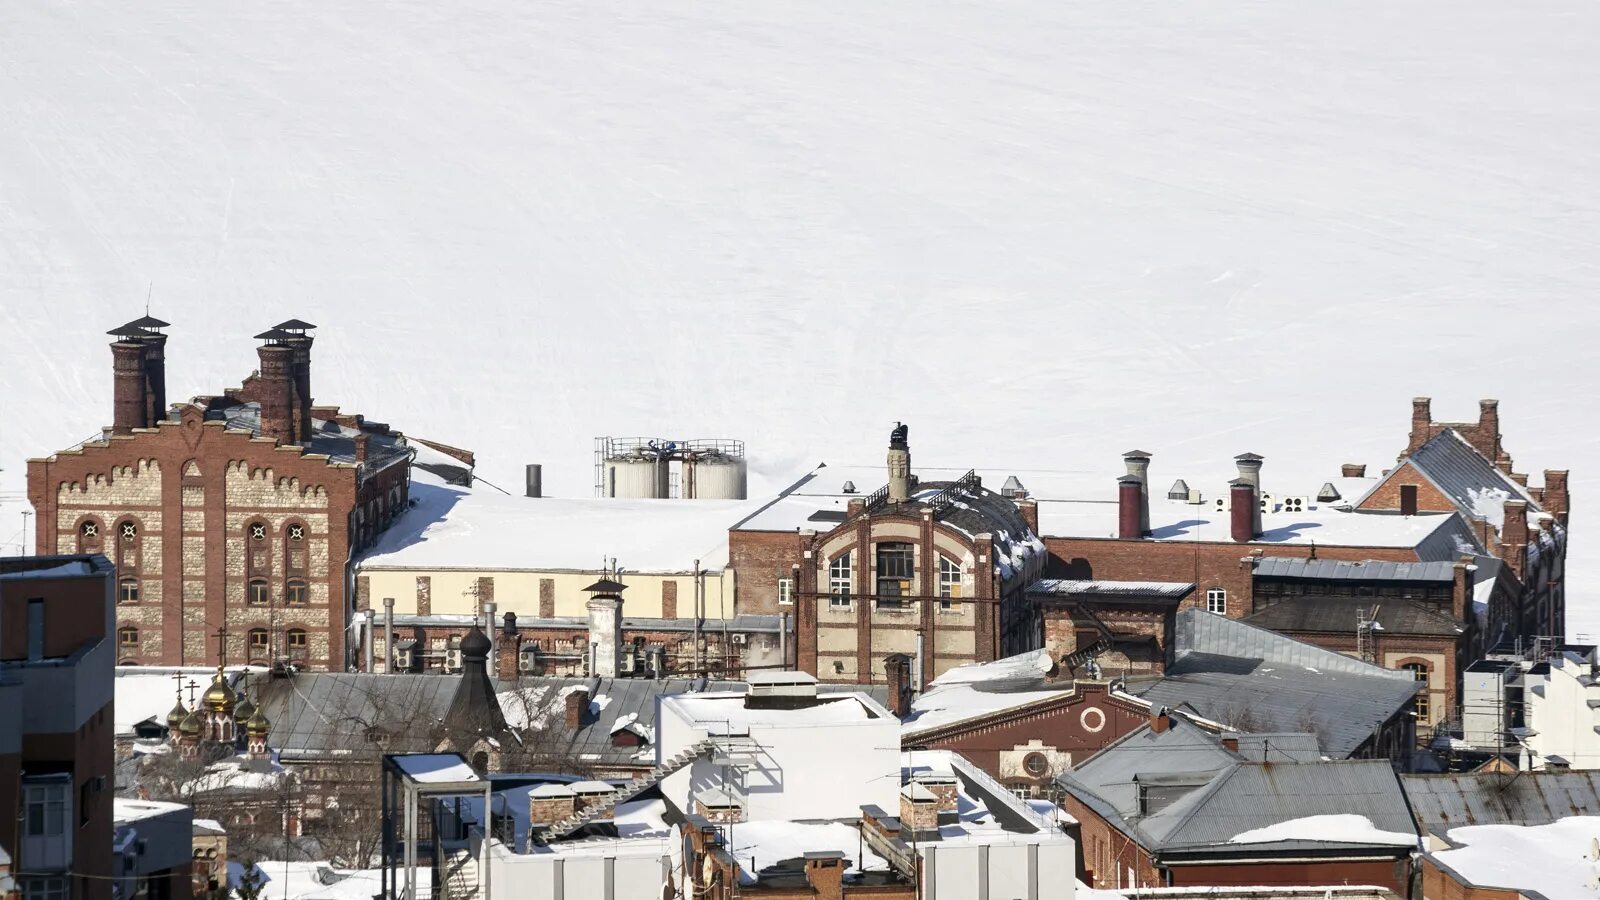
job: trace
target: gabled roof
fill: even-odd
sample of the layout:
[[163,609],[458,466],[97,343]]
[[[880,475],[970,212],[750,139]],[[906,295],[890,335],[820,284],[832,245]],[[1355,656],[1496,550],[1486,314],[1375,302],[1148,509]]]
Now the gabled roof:
[[[1306,849],[1366,849],[1382,845],[1402,854],[1414,846],[1415,828],[1396,774],[1387,760],[1356,760],[1258,763],[1228,751],[1217,738],[1179,717],[1173,717],[1170,728],[1158,734],[1145,726],[1115,742],[1058,779],[1062,787],[1145,848],[1165,854],[1200,855],[1226,853],[1294,852]],[[1191,791],[1152,813],[1142,813],[1139,785],[1194,785]],[[1261,830],[1282,828],[1282,837]]]
[[[1505,499],[1520,499],[1528,502],[1530,511],[1539,511],[1541,506],[1524,487],[1511,479],[1452,429],[1446,428],[1405,459],[1426,480],[1452,501],[1464,515],[1479,515],[1498,521],[1498,517],[1485,504],[1501,502]],[[1354,505],[1358,507],[1397,475],[1405,467],[1402,462],[1381,479]]]
[[1561,772],[1521,772],[1514,775],[1495,773],[1470,773],[1435,775],[1402,775],[1401,779],[1417,822],[1426,831],[1444,830],[1464,826],[1497,824],[1523,826],[1545,825],[1572,816],[1600,816],[1600,770]]
[[1418,686],[1409,674],[1386,669],[1235,620],[1192,608],[1177,614],[1176,658],[1163,677],[1148,681],[1129,680],[1128,690],[1149,703],[1190,708],[1200,715],[1246,732],[1316,732],[1323,753],[1336,760],[1351,756],[1391,718],[1408,710]]

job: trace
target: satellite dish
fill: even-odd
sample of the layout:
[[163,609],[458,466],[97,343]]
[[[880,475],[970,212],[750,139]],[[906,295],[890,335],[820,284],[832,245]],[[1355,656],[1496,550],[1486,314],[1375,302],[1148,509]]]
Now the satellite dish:
[[710,885],[713,881],[716,875],[716,869],[715,862],[711,854],[708,853],[703,857],[701,882],[705,885]]

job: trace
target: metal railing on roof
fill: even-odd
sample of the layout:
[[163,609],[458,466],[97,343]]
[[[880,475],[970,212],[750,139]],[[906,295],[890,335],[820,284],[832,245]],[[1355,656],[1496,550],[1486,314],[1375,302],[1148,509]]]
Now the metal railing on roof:
[[927,501],[936,516],[955,503],[958,494],[975,489],[981,483],[975,470],[970,469],[967,473],[945,487]]

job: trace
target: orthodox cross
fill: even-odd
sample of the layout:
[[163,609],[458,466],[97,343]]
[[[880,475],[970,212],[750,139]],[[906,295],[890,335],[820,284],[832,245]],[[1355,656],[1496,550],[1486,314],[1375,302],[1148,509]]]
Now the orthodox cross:
[[186,685],[189,690],[190,696],[190,706],[194,708],[196,701],[195,693],[198,687],[197,682],[191,678]]
[[215,635],[218,640],[218,669],[219,673],[223,670],[225,662],[227,631],[225,624],[218,628]]
[[172,677],[175,679],[176,687],[177,701],[181,706],[182,702],[183,680],[185,673],[180,671],[174,673]]

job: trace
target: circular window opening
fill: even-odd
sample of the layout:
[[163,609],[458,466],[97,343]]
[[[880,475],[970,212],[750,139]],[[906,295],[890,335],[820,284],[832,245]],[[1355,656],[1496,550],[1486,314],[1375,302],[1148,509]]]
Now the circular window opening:
[[1049,760],[1043,753],[1033,752],[1027,754],[1023,760],[1023,768],[1031,777],[1043,777],[1049,774],[1051,769]]

